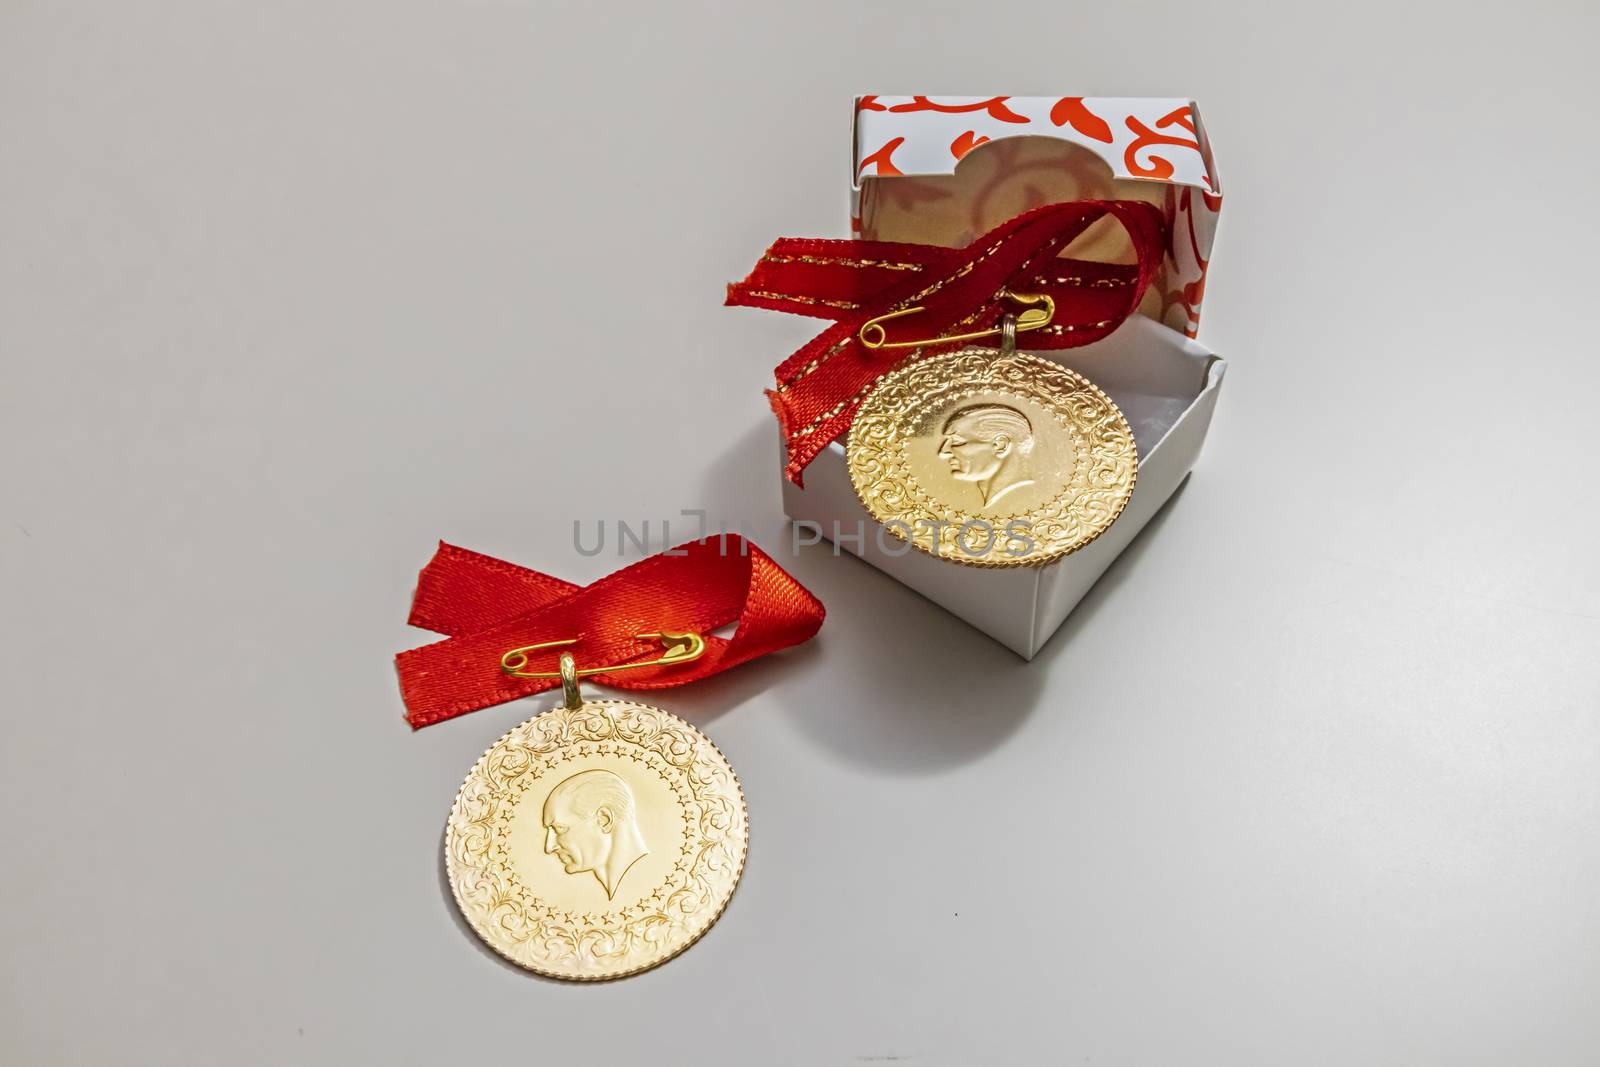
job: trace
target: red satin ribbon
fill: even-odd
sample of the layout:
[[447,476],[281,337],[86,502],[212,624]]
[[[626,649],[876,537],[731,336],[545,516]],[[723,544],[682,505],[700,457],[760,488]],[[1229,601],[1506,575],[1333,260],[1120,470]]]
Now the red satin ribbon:
[[[786,475],[798,485],[809,462],[850,426],[862,396],[877,379],[906,360],[949,349],[958,343],[931,344],[915,349],[866,349],[857,333],[868,320],[893,310],[920,305],[925,311],[888,323],[890,340],[928,338],[989,328],[1016,305],[1004,299],[1003,292],[1047,293],[1057,302],[1053,325],[1025,334],[1027,348],[1050,349],[1085,345],[1105,337],[1134,312],[1162,262],[1166,232],[1160,209],[1138,201],[1084,201],[1044,206],[1007,221],[961,249],[906,243],[847,240],[779,239],[744,281],[729,286],[726,303],[833,319],[837,322],[776,367],[777,389],[767,392],[787,446]],[[1130,267],[1058,258],[1058,253],[1099,219],[1115,217],[1129,233],[1138,262]]]
[[[546,641],[577,638],[575,646],[547,650],[548,664],[537,660],[525,669],[554,671],[561,651],[571,651],[580,667],[623,664],[660,655],[660,645],[635,637],[640,632],[691,631],[705,635],[705,654],[684,664],[592,676],[600,684],[629,689],[658,689],[699,680],[760,656],[808,640],[820,627],[825,613],[820,602],[756,546],[732,534],[686,543],[584,586],[443,543],[419,576],[409,623],[449,635],[448,639],[398,654],[396,664],[408,721],[415,728],[559,686],[559,679],[520,679],[501,672],[501,656],[509,650]],[[738,621],[732,638],[712,636],[709,631]]]

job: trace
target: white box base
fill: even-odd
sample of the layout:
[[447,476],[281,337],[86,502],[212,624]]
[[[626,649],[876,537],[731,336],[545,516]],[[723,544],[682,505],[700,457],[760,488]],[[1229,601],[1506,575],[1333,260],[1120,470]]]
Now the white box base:
[[[1122,514],[1105,533],[1084,548],[1041,567],[981,568],[940,559],[910,547],[880,529],[853,492],[841,442],[835,441],[806,468],[804,489],[783,479],[784,510],[793,521],[814,524],[821,534],[1030,660],[1115,559],[1176,490],[1194,466],[1209,427],[1227,364],[1203,345],[1145,317],[1135,315],[1107,339],[1083,348],[1034,353],[1081,372],[1116,401],[1134,432],[1140,459],[1135,490]],[[857,544],[856,530],[867,531]]]

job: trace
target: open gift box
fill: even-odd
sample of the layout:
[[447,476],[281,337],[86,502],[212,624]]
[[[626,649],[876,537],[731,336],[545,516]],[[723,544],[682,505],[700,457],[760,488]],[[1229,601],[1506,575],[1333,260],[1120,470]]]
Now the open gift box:
[[[1168,236],[1161,266],[1135,314],[1106,338],[1082,347],[1035,352],[1085,375],[1118,404],[1133,430],[1139,453],[1138,477],[1126,508],[1102,535],[1076,551],[1040,566],[977,567],[929,555],[893,538],[872,535],[879,527],[852,490],[842,441],[833,441],[806,469],[804,488],[783,480],[785,512],[1027,658],[1032,658],[1079,601],[1189,474],[1203,445],[1224,376],[1225,362],[1194,339],[1221,195],[1208,142],[1193,101],[1171,99],[863,96],[856,100],[851,198],[853,232],[857,238],[959,247],[1023,212],[1046,204],[1088,200],[1142,200],[1161,208]],[[1111,217],[1095,223],[1062,251],[1064,258],[1130,264],[1134,254],[1127,232]]]

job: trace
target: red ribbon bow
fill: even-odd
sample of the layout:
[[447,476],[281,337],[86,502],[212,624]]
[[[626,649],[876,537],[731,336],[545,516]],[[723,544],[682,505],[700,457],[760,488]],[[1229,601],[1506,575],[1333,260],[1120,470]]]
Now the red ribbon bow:
[[[930,343],[914,349],[872,351],[859,342],[860,327],[886,312],[920,305],[925,310],[893,328],[918,338],[970,332],[994,326],[1007,309],[1006,291],[1049,294],[1057,304],[1053,324],[1027,334],[1027,348],[1050,349],[1085,345],[1105,337],[1134,312],[1162,262],[1166,230],[1160,210],[1138,201],[1083,201],[1044,206],[1012,219],[960,249],[908,243],[849,240],[779,239],[743,281],[729,286],[726,304],[761,307],[837,321],[776,368],[777,387],[768,394],[787,446],[786,475],[798,485],[808,463],[849,426],[868,387],[903,361],[947,349],[960,342]],[[1129,266],[1057,258],[1061,250],[1099,219],[1110,215],[1129,232],[1138,262]]]
[[[825,609],[815,597],[757,547],[734,535],[719,535],[678,546],[584,586],[444,543],[420,574],[409,621],[412,625],[450,635],[447,639],[399,654],[395,659],[408,721],[415,728],[556,687],[560,680],[514,677],[501,671],[502,654],[535,643],[577,638],[571,649],[580,666],[618,666],[659,656],[661,648],[637,636],[644,632],[690,631],[703,635],[706,648],[700,658],[679,665],[641,668],[593,677],[604,685],[634,689],[658,689],[695,681],[813,637],[822,624]],[[710,635],[709,631],[736,621],[739,626],[731,639]],[[555,652],[542,670],[555,671]]]

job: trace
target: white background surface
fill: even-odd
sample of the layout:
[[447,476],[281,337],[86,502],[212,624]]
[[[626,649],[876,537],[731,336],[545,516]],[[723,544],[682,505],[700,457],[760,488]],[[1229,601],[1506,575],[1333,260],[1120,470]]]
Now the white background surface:
[[[616,9],[495,3],[23,4],[0,6],[0,651],[6,724],[0,752],[0,1059],[17,1064],[683,1063],[1582,1064],[1597,1057],[1600,693],[1593,294],[1596,17],[1578,4],[1467,5],[843,4]],[[551,984],[500,965],[458,924],[440,877],[440,834],[451,796],[477,754],[543,698],[412,733],[404,726],[389,657],[427,637],[403,626],[412,582],[439,538],[587,581],[620,564],[572,552],[572,520],[657,518],[700,506],[782,544],[771,420],[758,391],[816,324],[718,304],[773,236],[843,234],[849,96],[862,91],[1194,95],[1215,143],[1227,198],[1201,336],[1233,365],[1197,474],[1030,665],[854,561],[807,549],[792,565],[831,610],[817,643],[658,700],[706,727],[744,778],[755,836],[743,883],[723,921],[692,951],[652,974],[595,988]]]

